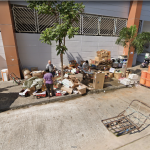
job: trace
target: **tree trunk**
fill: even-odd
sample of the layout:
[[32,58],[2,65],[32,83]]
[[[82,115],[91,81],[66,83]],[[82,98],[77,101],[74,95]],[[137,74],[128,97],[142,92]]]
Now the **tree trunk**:
[[63,72],[63,54],[61,52],[60,56],[61,64],[61,82],[63,79],[63,75],[64,77]]
[[129,49],[128,53],[126,66],[124,71],[124,77],[126,77],[126,72],[128,67],[127,66],[128,66],[128,62],[130,51],[130,43],[129,45]]

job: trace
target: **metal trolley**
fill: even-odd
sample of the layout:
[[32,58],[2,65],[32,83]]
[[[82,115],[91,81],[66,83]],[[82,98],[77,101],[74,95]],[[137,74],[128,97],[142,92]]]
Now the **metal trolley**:
[[147,119],[150,119],[149,114],[150,110],[150,106],[138,100],[133,100],[127,108],[117,116],[115,117],[110,118],[103,120],[102,121],[102,122],[106,128],[117,136],[120,136],[125,134],[134,132],[135,131],[140,131],[139,129],[146,123]]

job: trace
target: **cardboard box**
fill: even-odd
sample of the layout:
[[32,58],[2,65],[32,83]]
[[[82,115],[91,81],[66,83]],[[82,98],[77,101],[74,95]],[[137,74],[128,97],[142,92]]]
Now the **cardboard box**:
[[102,58],[106,61],[108,61],[108,57],[104,57]]
[[114,77],[114,73],[112,73],[108,71],[106,71],[105,74],[106,75],[110,78],[113,78]]
[[95,64],[95,60],[90,59],[89,61],[89,65]]
[[32,74],[33,77],[43,78],[43,72],[41,71],[33,71]]
[[76,75],[69,75],[69,77],[70,79],[75,78],[76,78]]
[[108,57],[111,57],[111,51],[107,51],[108,53]]
[[116,72],[115,71],[114,76],[117,80],[118,79],[122,78],[122,73],[118,72],[120,73]]
[[93,85],[94,89],[103,89],[104,81],[105,77],[105,73],[103,73],[97,72],[99,73],[95,73],[93,81]]
[[86,92],[86,88],[88,87],[83,84],[80,84],[77,88],[77,89],[79,92],[79,94],[85,94]]
[[61,90],[64,91],[69,92],[67,93],[72,94],[73,89],[71,88],[65,87],[61,87]]
[[81,73],[77,73],[79,74],[75,74],[76,78],[81,82],[83,79],[83,74]]
[[95,57],[95,61],[101,61],[103,59],[100,57]]

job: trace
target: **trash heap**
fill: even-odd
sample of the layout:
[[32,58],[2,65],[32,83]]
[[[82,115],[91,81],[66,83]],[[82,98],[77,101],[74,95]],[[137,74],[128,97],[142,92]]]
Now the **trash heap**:
[[111,56],[111,51],[103,50],[99,50],[101,51],[97,51],[97,55],[93,61],[91,58],[90,63],[91,67],[95,67],[100,70],[105,71],[110,69],[112,65],[113,61],[112,63]]
[[[84,71],[82,68],[82,64],[86,61],[82,60],[79,65],[75,60],[73,60],[69,61],[69,64],[63,66],[64,71],[63,74],[63,80],[61,80],[61,70],[60,70],[55,67],[55,73],[53,85],[53,91],[52,95],[57,96],[59,96],[69,94],[84,94],[88,91],[86,90],[99,89],[103,89],[105,79],[110,78],[115,78],[120,81],[121,84],[127,85],[134,84],[138,82],[138,78],[137,78],[136,74],[131,74],[128,70],[126,73],[126,77],[128,78],[123,78],[123,72],[115,67],[119,65],[125,68],[125,64],[122,63],[126,61],[126,56],[122,56],[121,55],[119,59],[111,59],[111,52],[106,50],[99,50],[98,52],[97,50],[97,55],[95,59],[91,59],[89,60],[89,64],[92,70],[90,71]],[[21,96],[34,95],[39,98],[41,97],[45,97],[46,95],[46,88],[44,84],[43,83],[43,77],[45,73],[44,71],[38,70],[38,68],[37,67],[33,67],[30,72],[30,70],[26,68],[22,70],[23,75],[25,80],[23,84],[22,89],[19,94]]]
[[137,84],[139,80],[139,76],[136,74],[129,74],[128,78],[121,78],[119,79],[120,83],[126,85],[130,85]]

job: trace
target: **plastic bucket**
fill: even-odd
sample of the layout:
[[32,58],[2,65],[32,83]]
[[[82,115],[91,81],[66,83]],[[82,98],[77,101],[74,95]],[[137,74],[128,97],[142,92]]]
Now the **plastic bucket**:
[[1,69],[1,74],[3,82],[4,81],[8,81],[8,69],[3,69],[2,71]]
[[148,71],[146,79],[147,78],[149,81],[150,79],[150,71],[149,73]]
[[147,71],[142,71],[141,74],[141,78],[147,78]]
[[148,71],[150,74],[150,66],[149,64]]
[[150,80],[146,79],[146,84],[144,84],[148,87],[150,87]]
[[144,78],[140,78],[140,84],[145,85],[146,81],[146,79]]

